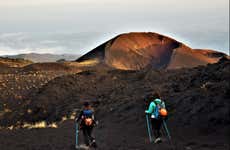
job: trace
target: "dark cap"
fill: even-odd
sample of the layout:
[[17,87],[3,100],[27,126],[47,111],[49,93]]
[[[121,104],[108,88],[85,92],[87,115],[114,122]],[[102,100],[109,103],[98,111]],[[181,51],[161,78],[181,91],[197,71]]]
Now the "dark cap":
[[83,105],[86,107],[90,105],[88,101],[86,101],[86,103],[85,101]]

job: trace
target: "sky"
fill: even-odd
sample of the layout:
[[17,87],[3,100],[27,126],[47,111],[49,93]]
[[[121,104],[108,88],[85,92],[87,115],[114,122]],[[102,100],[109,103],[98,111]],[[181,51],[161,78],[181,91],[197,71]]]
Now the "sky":
[[199,48],[214,49],[229,54],[229,0],[143,0],[139,1],[131,0],[41,0],[37,1],[33,0],[0,0],[0,55],[12,55],[22,53],[29,53],[33,52],[37,53],[74,54],[84,54],[102,43],[121,33],[134,32],[155,32],[169,36],[193,48]]

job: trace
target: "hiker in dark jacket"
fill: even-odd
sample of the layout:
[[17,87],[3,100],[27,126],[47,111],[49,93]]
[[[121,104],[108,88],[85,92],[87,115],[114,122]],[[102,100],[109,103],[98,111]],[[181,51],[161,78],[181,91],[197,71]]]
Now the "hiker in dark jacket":
[[80,113],[77,119],[76,120],[79,124],[80,122],[80,128],[83,132],[84,137],[84,141],[87,147],[88,146],[96,146],[96,142],[94,137],[92,135],[93,130],[94,126],[98,123],[95,121],[94,112],[92,108],[89,103],[90,102],[86,102],[85,101],[84,106],[83,110]]

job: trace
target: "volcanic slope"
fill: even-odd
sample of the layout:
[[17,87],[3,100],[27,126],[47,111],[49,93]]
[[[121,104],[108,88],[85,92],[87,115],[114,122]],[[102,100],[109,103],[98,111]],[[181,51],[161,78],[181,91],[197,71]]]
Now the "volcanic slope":
[[[77,62],[87,62],[91,61],[104,63],[110,66],[118,69],[129,70],[136,70],[141,69],[147,67],[152,67],[156,69],[163,68],[173,69],[177,68],[188,67],[194,67],[200,65],[205,65],[208,63],[214,63],[218,61],[221,57],[225,55],[223,53],[210,50],[194,50],[187,46],[171,38],[155,33],[128,33],[126,34],[122,34],[108,41],[94,49],[88,53],[77,59]],[[211,55],[206,55],[207,52]],[[217,54],[212,56],[211,54]]]
[[24,67],[25,66],[34,63],[31,61],[22,59],[18,59],[8,58],[0,57],[0,64],[4,65],[3,64],[5,65],[3,66],[14,67]]
[[13,70],[16,70],[16,68],[21,68],[25,66],[34,63],[28,60],[20,59],[16,59],[8,58],[0,57],[0,73],[9,72]]
[[[82,70],[79,66],[76,67],[76,63],[69,64],[69,62],[61,63],[34,63],[28,64],[28,62],[21,59],[16,59],[0,58],[0,115],[0,120],[4,122],[8,120],[2,120],[2,114],[6,114],[10,115],[11,112],[17,112],[18,108],[19,108],[27,103],[30,97],[31,93],[36,93],[40,88],[46,84],[51,80],[57,77],[69,74],[74,74]],[[17,115],[14,120],[17,120]]]
[[[148,139],[144,111],[146,109],[145,98],[153,91],[160,91],[162,98],[166,103],[169,111],[168,126],[171,132],[174,147],[179,150],[190,149],[202,150],[205,149],[222,150],[229,149],[228,134],[230,122],[229,117],[229,107],[230,87],[229,83],[230,69],[230,61],[223,57],[218,63],[205,66],[196,67],[191,69],[167,70],[156,71],[156,70],[129,71],[113,70],[100,70],[94,69],[76,74],[58,77],[50,81],[35,93],[31,93],[29,102],[25,106],[18,108],[18,112],[9,112],[2,116],[1,121],[1,126],[7,125],[13,125],[14,122],[35,122],[44,120],[51,123],[62,120],[63,116],[69,116],[75,111],[81,107],[82,101],[89,99],[96,109],[96,116],[100,122],[95,133],[100,150],[132,150],[136,149],[147,150],[153,149],[160,150],[167,150],[171,149],[170,144],[166,141],[158,145],[153,145],[148,143]],[[66,149],[74,149],[75,134],[74,127],[74,121],[68,120],[58,124],[58,129],[39,129],[33,130],[19,129],[11,131],[2,129],[0,133],[0,147],[5,150],[9,150],[17,148],[18,150],[25,149],[53,149],[57,150]],[[30,113],[26,112],[28,108],[32,111]]]

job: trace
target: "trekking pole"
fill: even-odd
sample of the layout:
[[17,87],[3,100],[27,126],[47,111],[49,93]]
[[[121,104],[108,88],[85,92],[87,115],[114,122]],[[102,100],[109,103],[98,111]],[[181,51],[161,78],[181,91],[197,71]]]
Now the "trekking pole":
[[175,150],[175,147],[172,142],[171,136],[167,127],[167,125],[164,119],[163,121],[163,125],[165,130],[168,137],[169,142],[172,147],[173,150]]
[[161,129],[161,131],[162,135],[166,137],[167,137],[167,133],[166,135],[165,130],[163,126]]
[[77,150],[79,147],[79,126],[77,122],[76,123],[76,141],[75,146]]
[[149,137],[150,143],[153,141],[151,133],[151,128],[148,114],[146,114],[147,128],[148,133]]
[[171,142],[171,137],[168,129],[166,124],[165,120],[163,120],[163,124],[168,137]]

